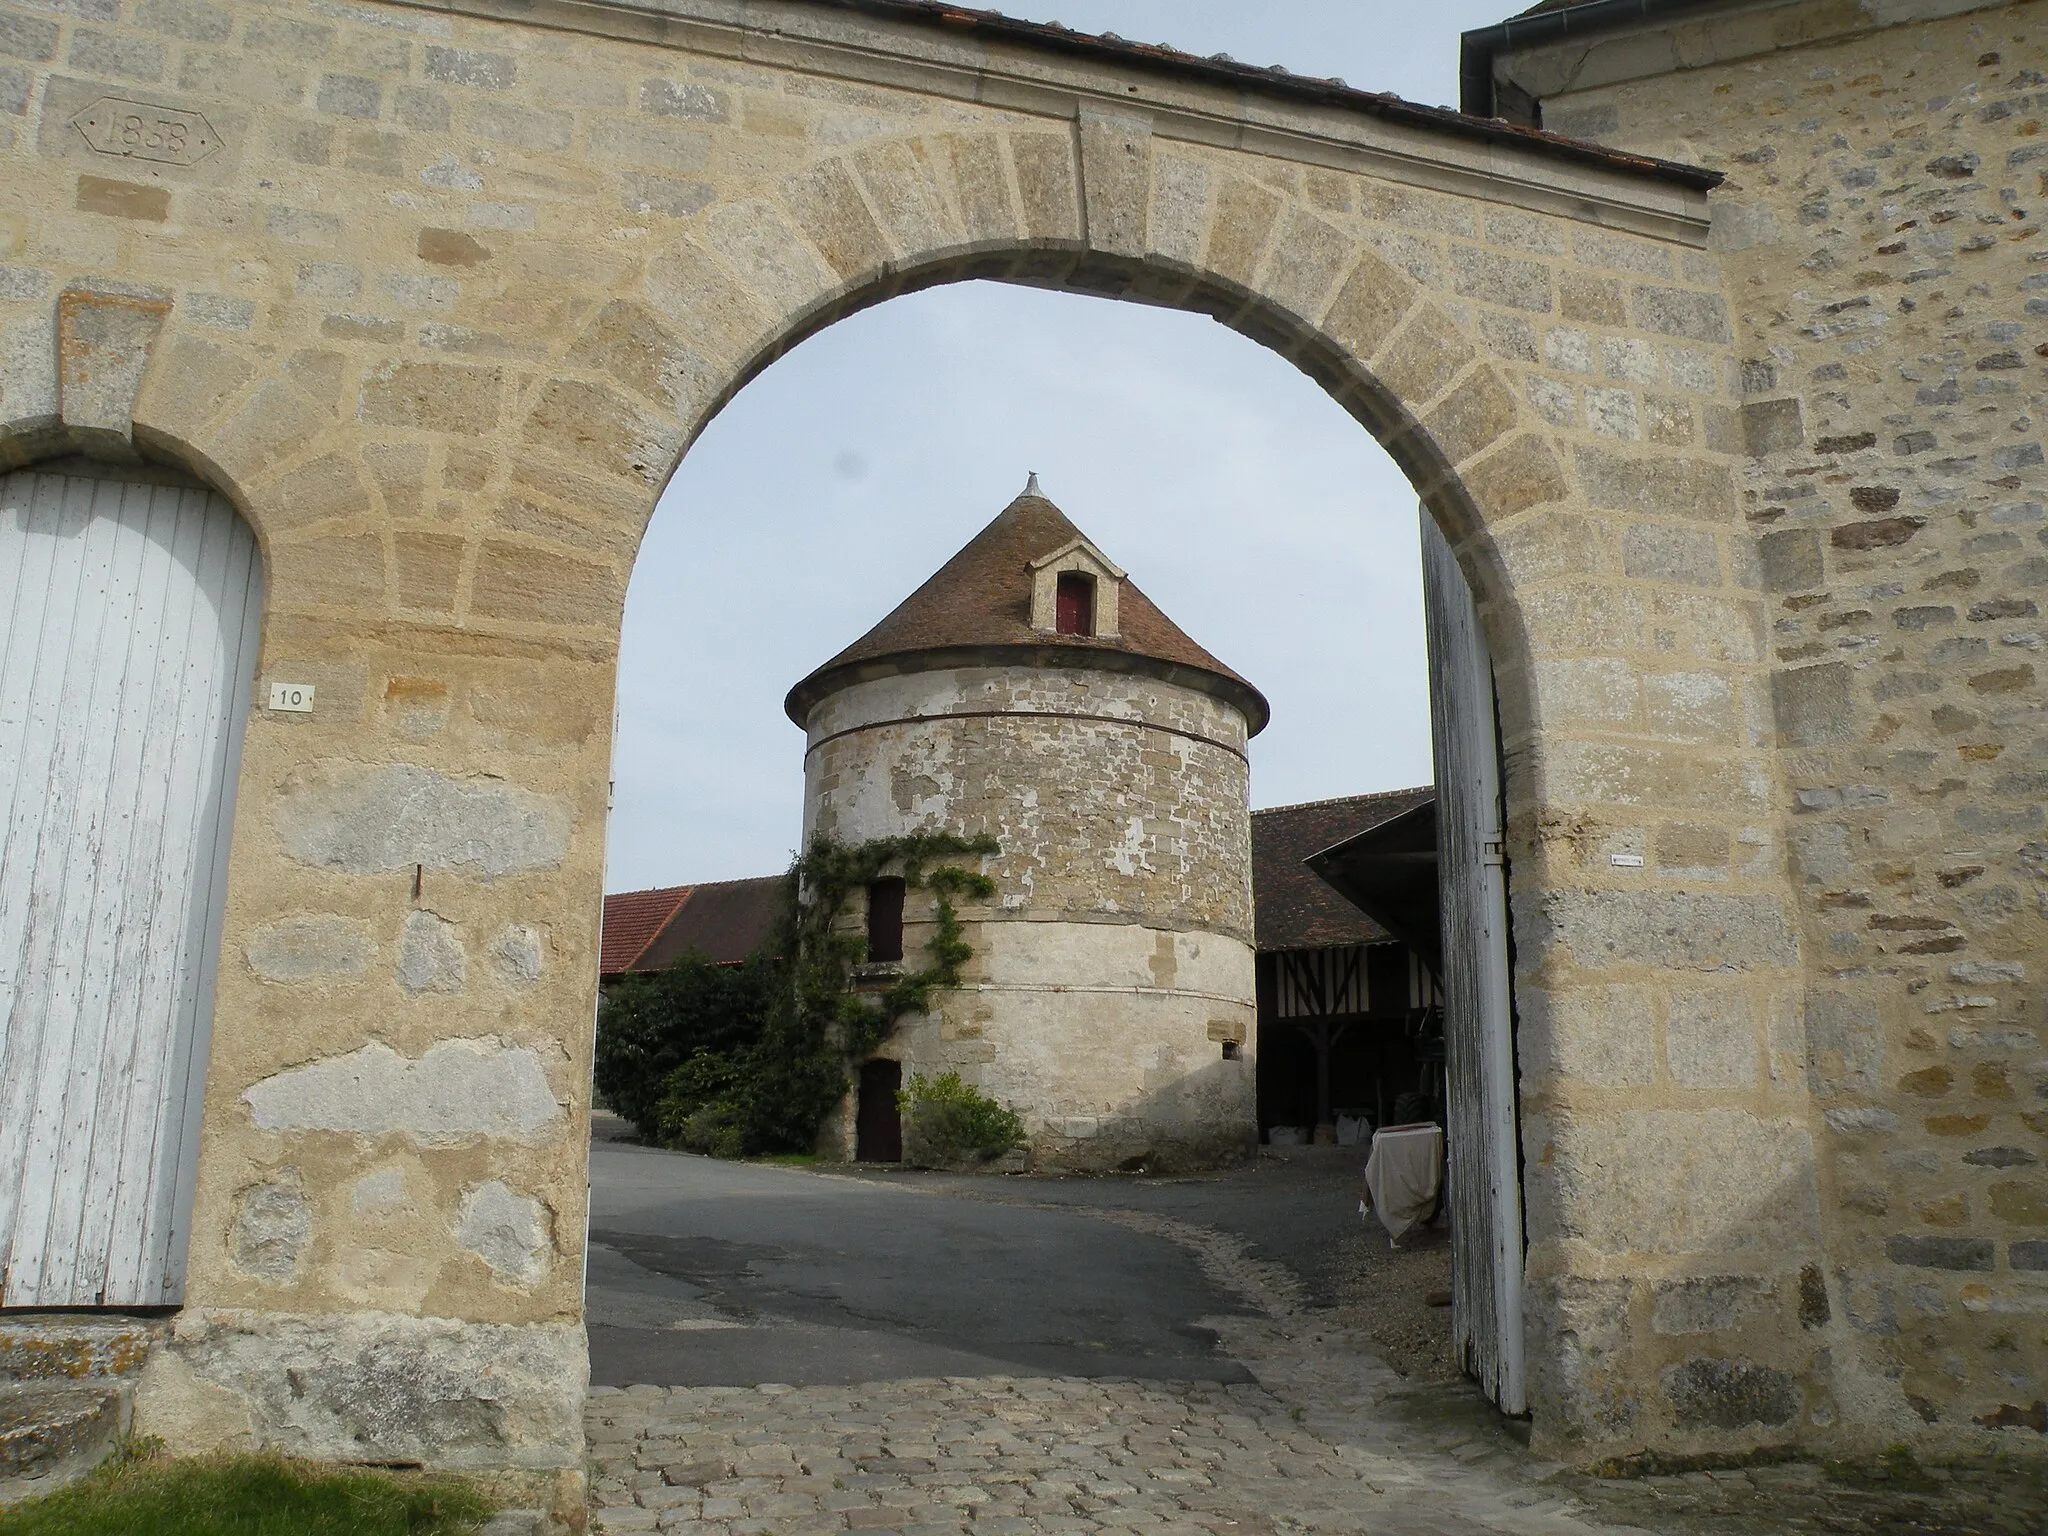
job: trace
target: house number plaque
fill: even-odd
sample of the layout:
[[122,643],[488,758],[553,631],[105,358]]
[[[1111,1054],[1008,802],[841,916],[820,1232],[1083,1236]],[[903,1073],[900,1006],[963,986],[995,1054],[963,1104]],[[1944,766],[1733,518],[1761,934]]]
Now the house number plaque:
[[222,140],[204,116],[197,111],[153,105],[116,97],[102,97],[75,115],[71,121],[94,151],[108,155],[182,166],[195,165],[222,147]]

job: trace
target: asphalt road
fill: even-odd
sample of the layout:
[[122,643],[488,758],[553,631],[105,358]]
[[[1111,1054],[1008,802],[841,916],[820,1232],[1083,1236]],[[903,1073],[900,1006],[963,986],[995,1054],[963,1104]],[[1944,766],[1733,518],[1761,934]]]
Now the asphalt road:
[[714,1160],[599,1139],[592,1147],[592,1212],[587,1304],[594,1383],[608,1385],[824,1385],[921,1377],[1016,1374],[1247,1381],[1250,1373],[1220,1352],[1199,1319],[1243,1311],[1242,1302],[1206,1281],[1192,1258],[1179,1246],[1081,1213],[1018,1203],[1031,1189],[997,1200],[916,1180],[872,1179]]
[[996,1177],[913,1171],[882,1165],[860,1165],[849,1171],[863,1181],[913,1188],[957,1198],[1077,1209],[1116,1209],[1147,1212],[1222,1231],[1242,1241],[1251,1257],[1283,1263],[1304,1285],[1311,1305],[1332,1306],[1345,1296],[1349,1256],[1339,1238],[1357,1228],[1365,1148],[1304,1148],[1282,1151],[1263,1149],[1257,1159],[1217,1173],[1164,1177]]

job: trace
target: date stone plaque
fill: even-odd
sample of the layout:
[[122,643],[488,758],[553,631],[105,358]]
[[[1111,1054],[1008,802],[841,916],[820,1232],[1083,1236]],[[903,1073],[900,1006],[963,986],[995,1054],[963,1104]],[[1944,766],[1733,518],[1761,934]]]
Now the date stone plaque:
[[195,165],[222,147],[222,139],[200,112],[104,96],[76,114],[71,121],[94,151],[107,155],[181,166]]

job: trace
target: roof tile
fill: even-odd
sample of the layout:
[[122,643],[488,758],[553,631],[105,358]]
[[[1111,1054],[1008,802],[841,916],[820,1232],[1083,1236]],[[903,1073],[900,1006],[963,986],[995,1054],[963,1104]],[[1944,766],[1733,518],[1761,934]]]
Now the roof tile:
[[1384,929],[1343,898],[1302,861],[1435,797],[1432,785],[1272,808],[1252,813],[1253,875],[1256,947],[1261,952],[1380,942],[1390,938]]
[[865,677],[992,661],[1027,661],[1033,665],[1104,666],[1151,672],[1220,695],[1243,710],[1254,733],[1264,725],[1270,710],[1258,690],[1187,636],[1131,580],[1122,581],[1118,594],[1118,634],[1112,638],[1046,634],[1031,627],[1032,562],[1085,535],[1049,499],[1028,492],[1018,497],[940,569],[871,630],[796,685],[786,698],[786,713],[800,726],[820,699]]
[[628,971],[688,897],[693,887],[680,886],[611,894],[604,896],[600,951],[600,974],[607,977]]

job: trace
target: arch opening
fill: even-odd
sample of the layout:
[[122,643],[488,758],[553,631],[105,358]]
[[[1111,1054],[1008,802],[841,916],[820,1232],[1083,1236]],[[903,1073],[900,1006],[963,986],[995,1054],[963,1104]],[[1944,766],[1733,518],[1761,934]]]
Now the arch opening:
[[[1394,403],[1391,394],[1363,375],[1354,365],[1318,369],[1303,365],[1302,355],[1314,355],[1308,331],[1278,319],[1261,318],[1261,306],[1247,296],[1226,296],[1215,288],[1198,290],[1212,295],[1213,302],[1160,305],[1154,300],[1154,307],[1189,309],[1226,321],[1231,329],[1261,343],[1267,351],[1276,353],[1328,393],[1334,395],[1353,422],[1367,421],[1374,429],[1371,435],[1386,449],[1405,483],[1402,487],[1407,496],[1414,496],[1417,484],[1412,466],[1425,466],[1427,492],[1436,502],[1455,501],[1462,493],[1454,476],[1438,468],[1442,460],[1430,438]],[[899,1077],[905,1069],[902,1061],[893,1056],[855,1065],[859,1087],[857,1093],[849,1088],[842,1154],[855,1158],[865,1158],[885,1139],[873,1128],[879,1124],[879,1101],[869,1079],[882,1071],[881,1063],[887,1060]],[[1307,1111],[1307,1140],[1320,1128],[1334,1130],[1334,1108],[1356,1111],[1363,1106],[1355,1102],[1330,1104],[1330,1052],[1332,1047],[1342,1050],[1341,1042],[1331,1042],[1325,1029],[1319,1049],[1312,1038],[1304,1036],[1308,1056],[1296,1064],[1313,1083],[1320,1069],[1322,1095]],[[928,280],[891,286],[888,292],[871,291],[861,296],[860,302],[844,301],[832,307],[829,318],[810,317],[795,329],[806,336],[815,337],[834,321],[879,304],[881,299],[951,284],[951,278],[935,268]],[[1246,1031],[1233,1037],[1227,1034],[1206,1047],[1215,1057],[1217,1066],[1227,1071],[1241,1064],[1249,1065],[1257,1031]],[[1057,582],[1049,583],[1055,602],[1055,633],[1074,634],[1093,631],[1095,615],[1090,614],[1082,624],[1080,593],[1068,599],[1071,609],[1061,612],[1056,599],[1069,596]],[[646,641],[634,639],[634,606],[629,600],[627,653],[623,691],[627,696],[622,730],[629,739],[632,729],[632,646]],[[1411,985],[1401,986],[1403,1012],[1428,1013],[1434,993],[1426,984],[1418,994]],[[1382,1124],[1389,1123],[1389,1114],[1402,1099],[1397,1092],[1381,1093],[1371,1101],[1371,1118]],[[747,370],[749,378],[762,379],[769,359],[786,356],[792,343],[782,343],[764,350],[761,358]],[[616,873],[608,882],[608,888],[651,884],[662,877],[651,871],[646,875],[621,879]],[[1028,289],[1067,286],[1071,298],[1071,285],[1019,280],[1016,270],[1006,270],[1002,275],[1014,286]],[[928,570],[957,539],[957,534],[951,541],[928,549],[918,556]],[[870,605],[878,610],[884,605],[881,593],[873,591],[874,582],[863,579],[851,584],[870,598]],[[1374,967],[1382,974],[1383,988],[1390,996],[1397,989],[1383,980],[1398,968],[1403,982],[1409,981],[1409,968],[1381,964]],[[672,484],[671,496],[680,503],[689,495],[685,469]],[[630,801],[633,791],[631,764],[622,764],[621,781],[624,788],[623,804]],[[722,504],[716,490],[698,490],[694,499],[709,504]],[[955,266],[950,272],[963,280],[990,274]],[[735,563],[723,551],[710,557],[713,563],[730,568]],[[1130,291],[1095,293],[1093,297],[1132,298]],[[647,549],[643,548],[642,566],[636,569],[636,580],[645,580]],[[1404,511],[1397,515],[1404,526],[1414,527],[1404,507],[1413,505],[1403,498]],[[1390,437],[1403,445],[1405,460],[1391,451]],[[1441,1114],[1442,1087],[1435,1088],[1434,1113]],[[864,542],[873,543],[875,530],[868,526],[863,533]],[[1097,578],[1081,572],[1072,573],[1093,586]],[[1476,519],[1468,516],[1461,521],[1468,531],[1476,526]],[[1408,1067],[1429,1070],[1426,1063],[1411,1059]],[[687,511],[678,505],[678,525],[687,520]],[[649,543],[659,559],[659,534]],[[991,345],[988,355],[1001,356],[1004,349]],[[1410,568],[1414,572],[1416,557],[1408,544]],[[1073,268],[1061,264],[1059,270],[1071,278]],[[1275,1039],[1289,1026],[1276,1024]],[[1141,1166],[1145,1159],[1138,1155],[1128,1161]],[[694,442],[692,452],[698,452],[708,445]],[[831,645],[822,645],[819,654],[829,653]],[[1409,1106],[1412,1113],[1416,1096],[1411,1094]],[[971,519],[973,510],[962,509]],[[908,590],[906,586],[884,590]],[[672,762],[675,753],[664,754]],[[1442,1054],[1437,1056],[1439,1074]],[[1276,1044],[1274,1056],[1282,1054]],[[1354,1118],[1367,1119],[1362,1113]]]

